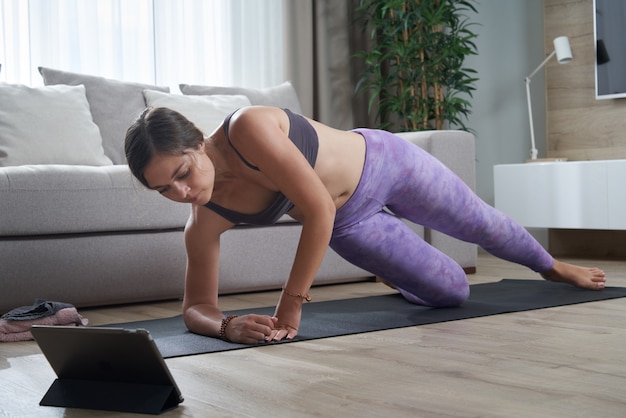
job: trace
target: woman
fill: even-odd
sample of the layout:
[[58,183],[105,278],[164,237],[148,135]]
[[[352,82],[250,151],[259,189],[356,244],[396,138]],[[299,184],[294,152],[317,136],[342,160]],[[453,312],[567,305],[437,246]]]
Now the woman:
[[[185,229],[185,242],[188,258],[183,306],[185,323],[192,332],[242,343],[289,339],[297,336],[303,300],[310,300],[308,293],[328,245],[348,261],[388,281],[411,302],[436,307],[457,306],[467,299],[470,291],[466,276],[457,263],[425,242],[401,221],[390,213],[466,241],[476,243],[498,257],[527,266],[549,280],[562,281],[586,289],[602,289],[605,283],[605,275],[600,269],[575,266],[555,260],[519,225],[481,200],[455,175],[429,154],[418,147],[385,131],[363,129],[339,131],[284,109],[254,106],[240,109],[226,118],[222,126],[207,137],[179,113],[165,108],[147,109],[129,129],[126,138],[126,153],[131,172],[146,186],[177,202],[192,204],[192,211]],[[302,223],[302,231],[294,262],[279,299],[274,316],[252,315],[225,318],[218,306],[218,268],[220,235],[240,222],[259,224],[273,223],[285,213]]]

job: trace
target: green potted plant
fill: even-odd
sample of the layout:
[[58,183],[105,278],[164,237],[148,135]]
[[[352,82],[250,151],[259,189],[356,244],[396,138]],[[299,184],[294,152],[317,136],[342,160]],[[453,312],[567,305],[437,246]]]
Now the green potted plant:
[[357,92],[369,92],[368,112],[376,111],[376,118],[382,128],[403,131],[435,129],[445,129],[446,124],[464,130],[469,130],[465,125],[465,120],[471,109],[470,99],[474,88],[476,71],[464,67],[465,57],[477,54],[473,41],[477,35],[470,30],[472,24],[466,14],[470,12],[477,12],[473,4],[475,0],[361,0],[357,8],[358,22],[368,29],[374,44],[371,49],[355,54],[362,59],[364,67],[356,88]]

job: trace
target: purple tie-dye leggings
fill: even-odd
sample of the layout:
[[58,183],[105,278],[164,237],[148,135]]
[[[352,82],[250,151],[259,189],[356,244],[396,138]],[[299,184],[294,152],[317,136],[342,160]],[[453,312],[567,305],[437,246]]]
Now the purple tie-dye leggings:
[[469,285],[463,269],[452,259],[426,242],[406,225],[399,217],[449,235],[464,241],[475,243],[497,257],[526,266],[541,274],[553,268],[553,259],[533,237],[520,225],[483,201],[457,176],[436,159],[416,145],[385,131],[364,129],[354,130],[364,136],[367,148],[364,168],[358,188],[350,199],[337,212],[330,246],[346,260],[392,283],[408,301],[424,305],[440,307],[460,305],[469,295]]

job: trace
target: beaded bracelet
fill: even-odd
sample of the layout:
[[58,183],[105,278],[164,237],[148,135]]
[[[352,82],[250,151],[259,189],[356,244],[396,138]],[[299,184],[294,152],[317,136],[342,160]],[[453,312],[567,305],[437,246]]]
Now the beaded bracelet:
[[222,319],[220,330],[219,333],[219,338],[225,341],[229,341],[225,334],[226,330],[227,327],[231,320],[232,320],[238,316],[236,315],[230,315]]
[[312,299],[312,297],[308,294],[302,295],[304,294],[300,293],[294,294],[289,292],[283,287],[282,289],[285,294],[289,296],[300,298],[306,301],[306,302],[310,302]]

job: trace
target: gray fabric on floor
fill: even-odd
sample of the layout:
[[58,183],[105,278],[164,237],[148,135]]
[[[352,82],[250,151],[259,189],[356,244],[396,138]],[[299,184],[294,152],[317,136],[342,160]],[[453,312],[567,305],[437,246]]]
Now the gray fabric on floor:
[[13,309],[1,316],[0,319],[16,321],[25,321],[38,319],[54,315],[61,309],[74,307],[73,305],[61,302],[49,301],[42,299],[36,299],[33,305],[29,306],[24,306]]

